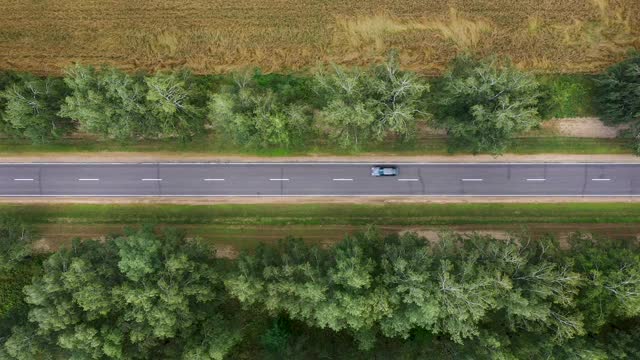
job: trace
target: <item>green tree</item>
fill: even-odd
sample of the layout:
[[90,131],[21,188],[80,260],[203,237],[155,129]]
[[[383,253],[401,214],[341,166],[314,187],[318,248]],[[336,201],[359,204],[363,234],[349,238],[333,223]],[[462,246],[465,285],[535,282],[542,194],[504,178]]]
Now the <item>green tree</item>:
[[220,311],[224,298],[216,265],[209,250],[174,231],[168,231],[162,236],[155,235],[149,227],[103,243],[91,240],[74,243],[71,249],[58,251],[44,263],[44,273],[25,288],[26,300],[30,307],[28,320],[33,324],[17,328],[4,346],[9,356],[23,358],[28,343],[28,354],[57,355],[68,358],[106,358],[121,359],[156,358],[221,359],[238,340],[238,333]]
[[289,354],[289,339],[291,336],[290,324],[285,319],[280,317],[275,319],[272,326],[266,329],[265,333],[261,335],[260,341],[265,349],[275,358],[283,358],[285,357],[290,358],[292,354]]
[[509,345],[512,335],[524,331],[559,345],[584,334],[582,315],[575,311],[576,298],[582,277],[569,266],[558,260],[563,258],[556,242],[550,239],[534,240],[525,234],[516,234],[505,241],[477,234],[465,235],[446,233],[434,245],[413,233],[383,237],[374,230],[347,237],[333,248],[325,250],[309,247],[300,240],[286,240],[277,250],[262,246],[255,256],[243,256],[239,261],[239,271],[232,273],[225,283],[231,295],[248,306],[260,305],[271,314],[284,314],[309,326],[351,333],[362,349],[372,349],[378,333],[390,338],[409,338],[419,330],[443,337],[451,351],[478,353],[481,349],[492,349],[487,355]]
[[540,121],[537,106],[540,95],[538,83],[532,75],[520,71],[509,65],[501,66],[496,58],[476,61],[467,56],[461,56],[454,60],[448,71],[440,81],[434,100],[436,107],[436,118],[435,125],[446,130],[453,148],[462,148],[476,153],[485,152],[499,154],[503,152],[513,137],[538,125]]
[[[501,311],[491,317],[491,320],[513,332],[524,331],[549,334],[553,340],[559,343],[584,334],[582,318],[573,308],[582,278],[579,273],[572,271],[571,267],[558,261],[559,247],[555,239],[547,237],[535,241],[526,233],[517,233],[510,236],[508,240],[498,241],[494,237],[475,234],[464,237],[457,236],[456,243],[453,249],[462,253],[466,259],[481,264],[484,272],[496,274],[495,286],[503,290],[495,307]],[[504,314],[504,318],[497,315]]]
[[44,143],[50,140],[59,138],[71,132],[76,128],[73,121],[67,117],[58,115],[61,104],[68,91],[64,83],[58,79],[48,78],[37,78],[30,75],[24,74],[19,76],[0,93],[4,109],[1,114],[2,131],[9,135],[28,139],[35,143]]
[[624,328],[613,329],[605,333],[599,340],[598,344],[600,348],[608,353],[610,359],[635,359],[640,358],[640,334],[637,330],[640,325],[640,318],[636,318],[625,324]]
[[33,239],[33,231],[18,219],[7,215],[0,215],[0,273],[9,273],[13,268],[27,257],[31,255],[31,247]]
[[[0,94],[5,90],[11,85],[15,83],[19,82],[20,78],[19,74],[15,72],[11,71],[0,71]],[[6,100],[0,96],[0,115],[6,108]],[[0,131],[5,132],[2,128],[0,128]],[[0,122],[0,124],[5,125],[4,122]]]
[[12,335],[3,342],[1,341],[6,339],[0,339],[0,358],[5,359],[27,360],[36,359],[51,360],[55,359],[58,354],[44,338],[38,334],[36,326],[32,324],[24,324],[22,325],[13,327],[12,331]]
[[438,285],[434,276],[434,262],[436,261],[430,248],[423,238],[411,233],[407,233],[403,236],[393,236],[386,239],[381,260],[382,271],[381,278],[382,283],[389,293],[389,301],[394,309],[394,315],[381,319],[381,327],[384,334],[391,337],[400,336],[406,339],[414,329],[419,328],[431,331],[435,326],[440,311],[440,307],[435,295]]
[[[551,256],[554,245],[548,241],[533,241],[523,234],[518,234],[507,240],[498,242],[492,237],[473,234],[465,236],[446,232],[434,248],[415,234],[406,234],[398,238],[391,237],[386,239],[382,265],[384,270],[382,276],[384,287],[390,294],[393,313],[381,321],[382,331],[388,337],[400,336],[406,339],[415,328],[447,334],[449,338],[460,344],[479,337],[483,333],[487,341],[491,336],[482,325],[494,320],[508,331],[524,330],[544,332],[553,328],[559,341],[581,334],[581,321],[570,311],[580,278],[566,266],[558,266]],[[504,314],[504,318],[500,318],[495,314]]]
[[434,332],[447,334],[454,342],[461,343],[466,339],[477,337],[480,333],[479,323],[486,318],[489,311],[498,308],[498,300],[505,286],[496,275],[487,271],[475,263],[475,258],[464,258],[454,261],[447,259],[440,259],[434,275],[438,285],[434,296],[438,304],[438,310],[435,320]]
[[166,137],[178,137],[182,139],[188,139],[205,131],[205,110],[198,102],[198,88],[193,74],[185,70],[151,75],[146,77],[145,82],[148,88],[146,99],[150,114],[157,123],[159,136]]
[[576,271],[584,274],[585,282],[581,288],[576,304],[584,314],[587,329],[593,333],[598,333],[602,327],[622,319],[627,319],[640,316],[640,252],[637,244],[626,241],[616,241],[603,238],[594,238],[591,234],[578,233],[570,238],[572,249],[571,260]]
[[219,92],[212,95],[209,102],[209,116],[214,126],[225,136],[238,145],[253,147],[289,147],[302,144],[311,131],[311,117],[308,107],[295,103],[287,103],[280,99],[280,94],[258,86],[249,72],[233,74],[233,84],[225,87]]
[[374,242],[381,240],[375,231],[349,237],[338,245],[331,254],[315,247],[311,248],[299,239],[288,239],[280,243],[279,249],[260,248],[255,256],[244,256],[239,262],[239,271],[228,278],[225,283],[231,295],[248,305],[255,304],[262,304],[270,314],[285,312],[291,319],[303,321],[311,326],[330,329],[335,331],[346,330],[352,333],[358,340],[361,348],[370,348],[373,344],[373,326],[387,311],[386,294],[375,286],[375,263],[371,253],[376,249]]
[[[26,320],[27,307],[23,300],[22,288],[29,283],[31,277],[39,272],[39,259],[32,255],[31,249],[33,238],[33,230],[18,219],[5,214],[0,216],[0,349],[3,343],[11,334],[11,328]],[[3,353],[0,351],[0,359]]]
[[126,140],[154,136],[160,131],[147,110],[146,103],[147,88],[142,76],[131,76],[115,68],[107,67],[97,70],[90,66],[75,65],[67,70],[64,80],[72,92],[67,98],[60,111],[61,116],[69,117],[78,121],[82,130],[111,139]]
[[320,112],[323,128],[336,143],[345,148],[356,148],[373,141],[380,141],[391,134],[406,138],[414,133],[417,116],[427,116],[419,111],[419,100],[429,89],[428,85],[421,80],[414,73],[401,71],[397,52],[391,52],[386,62],[367,70],[355,68],[349,69],[334,65],[330,69],[319,68],[314,75],[315,91],[324,98],[326,103]]
[[611,67],[603,74],[596,78],[596,88],[597,92],[596,101],[597,108],[602,119],[610,124],[629,123],[640,119],[640,54],[635,54],[628,59]]

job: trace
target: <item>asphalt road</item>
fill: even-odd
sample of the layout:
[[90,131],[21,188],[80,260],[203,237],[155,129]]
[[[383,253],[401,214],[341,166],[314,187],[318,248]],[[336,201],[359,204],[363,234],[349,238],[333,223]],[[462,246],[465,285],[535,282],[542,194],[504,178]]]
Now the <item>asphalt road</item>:
[[187,196],[191,197],[218,196],[640,196],[640,164],[601,164],[479,163],[454,164],[428,163],[398,163],[399,177],[372,177],[370,173],[371,163],[142,163],[136,164],[114,163],[30,163],[26,164],[0,164],[0,197],[25,197],[77,196],[106,197],[131,196]]

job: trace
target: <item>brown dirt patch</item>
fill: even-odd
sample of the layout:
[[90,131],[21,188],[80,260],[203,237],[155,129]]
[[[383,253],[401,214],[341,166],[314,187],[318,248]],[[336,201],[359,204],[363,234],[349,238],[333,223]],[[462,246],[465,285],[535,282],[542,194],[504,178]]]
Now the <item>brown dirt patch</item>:
[[[235,258],[243,251],[251,251],[261,242],[274,244],[279,240],[288,236],[301,237],[307,242],[324,246],[329,246],[343,239],[346,234],[361,230],[365,228],[351,225],[273,226],[240,226],[174,225],[186,231],[188,236],[197,237],[216,248],[216,257],[231,259]],[[524,227],[520,225],[472,225],[407,227],[403,226],[382,226],[378,229],[384,233],[405,232],[415,232],[431,241],[437,241],[443,231],[451,230],[464,234],[475,232],[501,239],[507,239],[511,233],[527,230],[532,236],[540,236],[544,234],[554,234],[562,244],[566,245],[568,237],[576,231],[588,232],[607,237],[631,239],[640,239],[640,224],[534,224]],[[42,237],[33,245],[36,250],[42,252],[52,252],[63,246],[68,246],[74,238],[92,239],[103,239],[105,234],[122,233],[124,225],[101,225],[55,224],[53,225],[40,225],[38,229]]]
[[216,247],[215,245],[216,251],[216,257],[220,258],[233,259],[237,258],[239,254],[238,250],[232,246],[228,245],[217,245]]
[[625,124],[614,126],[606,126],[600,119],[591,117],[592,118],[569,118],[549,120],[543,123],[542,127],[552,132],[555,134],[561,136],[587,138],[616,138],[620,132],[629,128],[629,124]]
[[[431,242],[435,242],[440,240],[443,229],[442,227],[435,229],[414,228],[403,230],[399,233],[414,232],[420,236],[425,238]],[[482,235],[488,235],[500,240],[505,240],[509,238],[510,232],[501,230],[474,230],[470,231],[460,230],[455,232],[465,235],[469,235],[475,233]]]

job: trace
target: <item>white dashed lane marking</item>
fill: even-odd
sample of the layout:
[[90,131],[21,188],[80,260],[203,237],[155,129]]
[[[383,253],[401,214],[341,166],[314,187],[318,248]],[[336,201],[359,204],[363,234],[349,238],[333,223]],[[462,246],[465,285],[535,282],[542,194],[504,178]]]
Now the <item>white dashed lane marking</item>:
[[204,181],[225,181],[225,179],[219,178],[208,178],[204,179]]
[[82,178],[78,179],[78,181],[99,181],[99,179],[97,178]]
[[285,178],[272,178],[268,180],[272,181],[288,181],[291,179]]
[[415,178],[400,178],[402,179],[398,179],[398,181],[404,181],[415,182],[420,180],[416,178]]
[[334,178],[333,181],[353,181],[353,179],[349,178]]
[[465,178],[461,179],[461,181],[466,182],[482,182],[483,180],[484,179],[474,178]]
[[547,180],[544,178],[529,178],[527,179],[526,180],[526,181],[537,182],[542,182]]
[[15,178],[14,181],[34,181],[34,179],[30,178]]
[[145,178],[141,179],[141,181],[162,181],[162,179],[154,178]]
[[594,181],[611,181],[611,179],[607,178],[595,178],[590,180]]

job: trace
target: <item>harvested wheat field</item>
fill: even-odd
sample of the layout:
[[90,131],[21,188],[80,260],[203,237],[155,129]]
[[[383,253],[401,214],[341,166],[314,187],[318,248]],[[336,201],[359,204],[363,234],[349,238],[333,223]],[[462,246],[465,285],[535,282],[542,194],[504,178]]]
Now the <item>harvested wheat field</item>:
[[71,63],[112,64],[128,70],[139,69],[155,70],[169,67],[186,66],[199,73],[216,73],[249,66],[259,66],[267,71],[301,70],[322,62],[361,65],[380,60],[390,48],[399,48],[404,65],[408,68],[425,74],[437,74],[456,53],[466,50],[480,55],[497,54],[510,56],[518,66],[542,72],[593,72],[621,59],[630,47],[640,48],[640,0],[309,0],[37,0],[0,0],[0,69],[28,70],[42,74],[58,74]]

